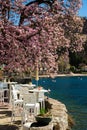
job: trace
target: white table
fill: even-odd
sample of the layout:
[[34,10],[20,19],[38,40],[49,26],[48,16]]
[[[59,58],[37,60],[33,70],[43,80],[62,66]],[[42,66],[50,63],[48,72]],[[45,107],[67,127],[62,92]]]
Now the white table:
[[40,107],[43,108],[45,108],[45,102],[44,93],[49,92],[48,90],[41,88],[36,88],[28,91],[31,93],[36,93],[36,101],[40,103]]
[[32,88],[36,86],[35,84],[21,84],[22,87],[25,87]]
[[34,88],[36,89],[29,90],[29,92],[37,92],[38,93],[43,92],[44,93],[49,91],[45,89]]

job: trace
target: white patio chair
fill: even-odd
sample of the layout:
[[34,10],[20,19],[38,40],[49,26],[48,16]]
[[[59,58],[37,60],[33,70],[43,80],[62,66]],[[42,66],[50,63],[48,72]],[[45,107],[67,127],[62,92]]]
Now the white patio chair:
[[21,114],[22,114],[23,106],[23,99],[18,98],[22,96],[17,97],[19,96],[18,95],[19,91],[17,90],[12,90],[11,93],[11,99],[12,111],[11,122],[14,121],[15,121],[15,117],[22,117]]
[[40,110],[39,102],[38,104],[36,101],[36,94],[35,93],[31,93],[27,92],[26,94],[25,92],[24,99],[23,111],[22,120],[22,125],[25,130],[26,124],[28,128],[29,126],[30,128],[30,124],[34,121],[35,118],[33,117],[38,114],[39,114]]

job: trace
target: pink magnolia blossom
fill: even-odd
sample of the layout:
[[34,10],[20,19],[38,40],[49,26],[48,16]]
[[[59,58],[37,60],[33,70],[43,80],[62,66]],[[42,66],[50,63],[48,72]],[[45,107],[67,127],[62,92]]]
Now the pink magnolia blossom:
[[[27,6],[23,4],[28,2],[29,1],[19,0],[14,0],[13,3],[9,0],[4,1],[0,0],[0,29],[0,65],[5,64],[5,70],[10,73],[14,72],[18,72],[19,73],[27,71],[29,69],[33,72],[36,68],[38,63],[39,70],[41,68],[45,69],[46,68],[49,72],[53,72],[57,71],[58,67],[57,60],[58,60],[58,56],[57,49],[61,49],[61,47],[66,48],[67,51],[70,47],[70,49],[74,50],[76,46],[76,50],[79,50],[83,47],[78,44],[82,44],[82,40],[77,34],[75,43],[71,42],[71,40],[67,35],[73,34],[71,28],[75,29],[74,26],[69,23],[69,19],[76,13],[79,8],[81,4],[81,0],[73,0],[72,2],[67,0],[66,4],[63,0],[59,1],[55,0],[51,2],[53,3],[47,4],[48,8],[41,7],[38,3],[39,2],[34,2],[28,6]],[[14,18],[18,16],[19,18],[19,25],[15,25],[17,20],[17,19]],[[70,30],[66,32],[66,30]],[[44,1],[41,2],[44,3]]]

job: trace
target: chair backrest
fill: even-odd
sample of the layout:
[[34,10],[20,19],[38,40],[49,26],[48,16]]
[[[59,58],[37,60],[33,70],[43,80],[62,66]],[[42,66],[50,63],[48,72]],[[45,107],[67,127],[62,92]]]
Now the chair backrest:
[[12,96],[12,100],[14,100],[14,101],[18,99],[17,95],[17,91],[16,90],[12,90],[12,94],[11,92]]
[[24,100],[23,98],[25,105],[26,103],[35,104],[36,102],[36,94],[34,93],[25,93],[24,98]]
[[21,94],[29,93],[28,92],[29,89],[26,87],[20,87],[19,89]]
[[39,92],[38,95],[38,101],[40,99],[44,100],[44,93],[43,92]]

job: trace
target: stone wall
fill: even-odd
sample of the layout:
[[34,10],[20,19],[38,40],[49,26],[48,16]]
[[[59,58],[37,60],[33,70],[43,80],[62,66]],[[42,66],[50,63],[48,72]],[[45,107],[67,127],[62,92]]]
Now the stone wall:
[[47,126],[35,127],[30,127],[30,130],[69,130],[68,120],[68,116],[66,106],[60,102],[56,100],[49,98],[50,99],[46,99],[46,108],[49,109],[52,115],[52,120]]
[[46,107],[49,108],[53,117],[52,121],[54,128],[53,126],[53,130],[67,130],[68,128],[68,116],[66,106],[60,102],[56,100],[50,98],[46,100]]

